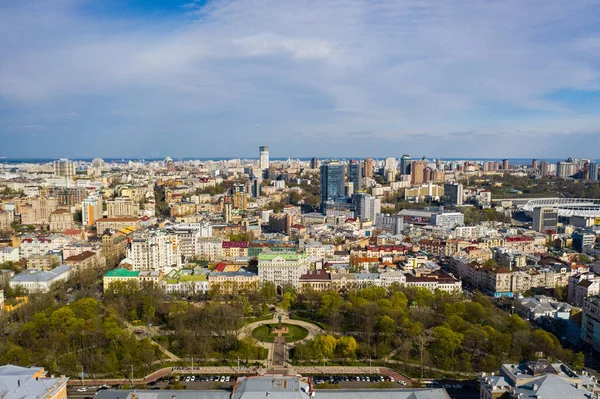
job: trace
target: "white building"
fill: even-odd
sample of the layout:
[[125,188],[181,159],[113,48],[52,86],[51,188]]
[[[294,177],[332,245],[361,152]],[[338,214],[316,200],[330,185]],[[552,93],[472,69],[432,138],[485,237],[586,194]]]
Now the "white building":
[[102,218],[103,212],[102,197],[98,195],[91,195],[82,202],[82,224],[85,226],[91,226],[95,224],[97,220]]
[[264,170],[269,169],[269,147],[267,146],[261,146],[259,147],[260,155],[260,162],[259,166],[261,170]]
[[186,259],[190,259],[196,257],[198,254],[198,244],[201,239],[212,237],[212,225],[206,221],[201,223],[191,223],[172,225],[166,227],[167,231],[178,236],[179,240],[180,254]]
[[282,290],[286,285],[291,285],[299,289],[300,287],[300,276],[308,272],[307,260],[305,256],[294,253],[262,253],[258,255],[258,274],[260,282],[270,281]]
[[0,263],[3,263],[8,261],[17,262],[19,261],[19,247],[0,247]]
[[196,257],[200,259],[212,261],[219,259],[222,255],[222,239],[218,238],[202,238],[196,241]]
[[376,226],[378,229],[386,231],[394,235],[400,235],[401,232],[404,226],[404,221],[403,216],[399,215],[395,215],[379,214],[376,221]]
[[29,270],[26,271],[13,277],[9,284],[11,288],[15,289],[18,288],[22,288],[31,293],[45,293],[50,291],[51,286],[55,283],[62,281],[66,281],[69,277],[72,270],[72,266],[62,265],[49,271]]
[[461,226],[464,225],[464,214],[457,212],[449,212],[447,213],[443,213],[435,214],[432,219],[432,224],[436,226],[448,228],[453,228],[457,226]]
[[175,268],[181,267],[182,260],[180,254],[179,240],[177,235],[158,230],[136,232],[130,245],[127,251],[127,257],[131,259],[133,263],[133,270],[151,270],[162,271],[166,273]]
[[381,214],[381,200],[368,194],[362,193],[355,195],[355,199],[356,209],[355,215],[362,220],[367,220],[376,221],[377,216]]

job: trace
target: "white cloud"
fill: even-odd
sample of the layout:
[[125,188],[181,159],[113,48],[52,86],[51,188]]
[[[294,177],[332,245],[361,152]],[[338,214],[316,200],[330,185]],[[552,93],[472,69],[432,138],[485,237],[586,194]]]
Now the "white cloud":
[[371,132],[372,137],[395,140],[417,134],[441,136],[458,130],[476,133],[513,132],[524,135],[588,132],[600,123],[600,118],[589,111],[548,97],[558,90],[597,90],[600,85],[600,57],[598,52],[600,17],[595,2],[551,0],[543,2],[504,1],[364,0],[299,1],[225,0],[202,6],[187,5],[185,13],[160,20],[145,18],[120,18],[83,14],[75,1],[50,1],[30,6],[14,1],[0,7],[0,35],[7,38],[0,47],[0,95],[11,109],[0,114],[12,119],[12,126],[36,124],[59,125],[62,121],[36,115],[55,114],[54,107],[71,108],[81,122],[76,128],[92,132],[153,130],[157,124],[195,139],[209,135],[242,132],[258,120],[269,120],[270,129],[252,129],[252,135],[296,134],[300,131],[308,141],[326,137],[353,140],[352,132]]

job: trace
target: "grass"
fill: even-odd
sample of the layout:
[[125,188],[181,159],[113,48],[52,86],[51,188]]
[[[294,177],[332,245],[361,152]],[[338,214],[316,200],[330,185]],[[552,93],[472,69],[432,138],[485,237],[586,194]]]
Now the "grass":
[[[270,324],[264,325],[258,327],[252,331],[252,336],[256,339],[260,341],[267,342],[274,342],[276,335],[271,332],[273,328],[277,328],[278,324]],[[308,330],[300,326],[288,324],[282,324],[282,326],[288,328],[288,333],[283,335],[286,342],[295,342],[304,339],[308,334]]]
[[261,316],[253,318],[248,318],[244,321],[246,325],[254,322],[260,321],[271,320],[273,319],[273,315],[272,314],[268,314],[268,315]]
[[324,323],[307,318],[295,315],[290,315],[290,319],[294,320],[305,321],[314,324],[318,326],[324,330],[328,330],[327,325],[324,324]]

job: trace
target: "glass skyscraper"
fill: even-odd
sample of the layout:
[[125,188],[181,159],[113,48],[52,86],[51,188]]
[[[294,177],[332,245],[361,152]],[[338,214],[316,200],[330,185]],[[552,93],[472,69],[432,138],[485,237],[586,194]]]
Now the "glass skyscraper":
[[320,168],[321,178],[320,196],[321,212],[325,215],[327,208],[327,202],[336,200],[338,198],[344,196],[344,165],[337,161],[328,161],[330,162],[323,163]]
[[362,170],[361,163],[356,160],[352,160],[349,165],[348,181],[353,183],[354,190],[358,192],[361,188],[362,178]]

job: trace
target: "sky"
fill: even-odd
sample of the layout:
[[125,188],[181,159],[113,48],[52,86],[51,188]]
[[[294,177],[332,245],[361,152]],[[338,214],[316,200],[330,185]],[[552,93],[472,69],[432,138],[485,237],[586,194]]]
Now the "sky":
[[131,0],[1,0],[0,9],[0,157],[258,157],[258,145],[269,145],[272,157],[398,157],[405,152],[415,157],[476,157],[597,158],[600,145],[600,3],[596,0],[275,0],[153,1]]

